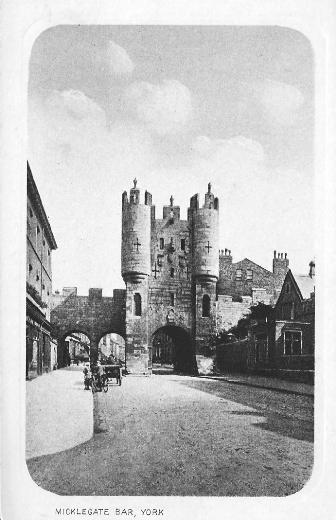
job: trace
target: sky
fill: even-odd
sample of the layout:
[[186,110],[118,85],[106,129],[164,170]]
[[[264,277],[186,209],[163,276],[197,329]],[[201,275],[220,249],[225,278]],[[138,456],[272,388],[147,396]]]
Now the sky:
[[234,262],[247,257],[266,268],[272,270],[273,251],[287,252],[293,273],[308,273],[308,263],[314,256],[314,173],[313,154],[314,132],[314,62],[310,43],[300,32],[274,26],[68,26],[52,27],[39,36],[32,49],[29,71],[28,114],[29,162],[58,245],[53,254],[53,288],[61,290],[63,286],[77,286],[80,294],[86,295],[89,287],[101,287],[105,296],[112,295],[113,289],[125,287],[120,272],[121,226],[121,194],[132,187],[135,176],[143,196],[146,189],[153,195],[157,218],[162,218],[162,205],[168,205],[172,194],[175,204],[181,206],[181,218],[185,219],[191,196],[199,192],[202,200],[209,181],[213,192],[219,199],[220,223],[220,249],[231,249]]

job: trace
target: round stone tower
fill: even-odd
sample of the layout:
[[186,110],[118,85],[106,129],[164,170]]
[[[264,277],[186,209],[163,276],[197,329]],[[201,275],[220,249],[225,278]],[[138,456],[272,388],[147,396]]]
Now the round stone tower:
[[190,212],[192,243],[192,258],[193,256],[192,269],[193,278],[197,283],[212,282],[217,282],[219,274],[219,256],[218,252],[219,234],[219,221],[218,198],[215,198],[211,191],[211,185],[209,182],[208,187],[208,191],[205,195],[205,204],[200,209],[198,195],[192,196],[190,206]]
[[218,199],[211,193],[211,184],[209,183],[203,207],[199,207],[199,199],[198,195],[193,196],[190,202],[189,217],[191,236],[192,258],[192,276],[194,300],[193,321],[193,336],[197,367],[200,372],[213,366],[213,361],[209,350],[210,340],[216,326],[216,287],[219,275],[219,255],[218,251],[219,233],[219,208]]
[[125,282],[139,283],[149,276],[151,267],[150,260],[151,213],[151,195],[146,191],[144,204],[140,204],[140,190],[136,188],[137,182],[134,178],[134,186],[130,191],[130,197],[129,201],[126,190],[122,196],[122,237],[121,260],[121,266],[122,276]]

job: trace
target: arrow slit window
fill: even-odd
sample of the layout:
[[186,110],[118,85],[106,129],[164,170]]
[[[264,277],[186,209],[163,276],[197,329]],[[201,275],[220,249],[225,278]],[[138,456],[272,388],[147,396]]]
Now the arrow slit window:
[[134,296],[134,315],[137,316],[141,316],[141,296],[139,293],[135,293]]
[[207,294],[203,296],[202,303],[202,317],[210,317],[210,298]]

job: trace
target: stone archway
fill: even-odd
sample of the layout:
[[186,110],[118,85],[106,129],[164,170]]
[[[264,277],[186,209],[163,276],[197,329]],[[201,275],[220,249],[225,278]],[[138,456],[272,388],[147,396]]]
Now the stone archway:
[[126,361],[126,351],[125,338],[121,335],[114,331],[104,333],[99,339],[98,346],[98,357],[99,361],[103,364],[120,363],[125,367]]
[[152,336],[152,360],[154,364],[170,365],[177,372],[191,374],[197,373],[197,369],[195,351],[193,347],[192,340],[188,332],[181,327],[173,325],[166,325],[156,330]]
[[[88,354],[88,360],[90,360],[91,348],[92,342],[90,336],[88,332],[84,330],[75,329],[73,330],[68,330],[63,333],[58,342],[57,353],[57,364],[58,368],[69,366],[73,362],[75,357],[74,354],[73,349],[80,348]],[[87,339],[86,341],[84,337]]]
[[72,289],[71,293],[62,295],[57,302],[51,312],[51,321],[53,337],[60,343],[59,351],[62,356],[63,342],[67,334],[73,331],[78,331],[87,335],[90,340],[90,362],[94,364],[98,362],[98,346],[100,338],[109,331],[113,332],[125,337],[125,302],[126,294],[125,290],[113,290],[113,297],[102,297],[102,289],[90,288],[88,296],[78,296],[76,287]]

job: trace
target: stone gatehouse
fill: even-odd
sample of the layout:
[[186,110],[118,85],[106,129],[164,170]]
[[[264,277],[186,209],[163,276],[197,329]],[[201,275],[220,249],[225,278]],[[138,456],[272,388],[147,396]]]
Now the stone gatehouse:
[[[180,207],[175,205],[171,196],[169,205],[163,207],[163,218],[157,218],[151,195],[147,190],[142,198],[135,179],[129,194],[125,191],[122,195],[122,223],[121,272],[126,286],[124,290],[115,291],[113,298],[108,299],[97,293],[89,295],[76,309],[71,308],[73,319],[89,323],[88,333],[92,339],[92,356],[96,358],[99,339],[103,332],[117,332],[124,337],[126,346],[126,362],[128,373],[147,373],[151,371],[153,361],[165,360],[174,364],[175,368],[184,372],[195,373],[211,362],[209,343],[211,336],[221,330],[231,328],[253,304],[259,301],[275,304],[289,265],[287,254],[274,253],[272,273],[248,259],[233,264],[230,249],[219,250],[219,201],[212,192],[210,183],[202,203],[198,194],[191,197],[186,221],[180,219]],[[52,322],[66,334],[61,320],[66,320],[68,315],[64,305],[74,305],[71,299],[67,303],[59,302],[52,312]],[[94,306],[94,301],[100,300],[99,306]],[[81,310],[81,317],[76,314]]]

